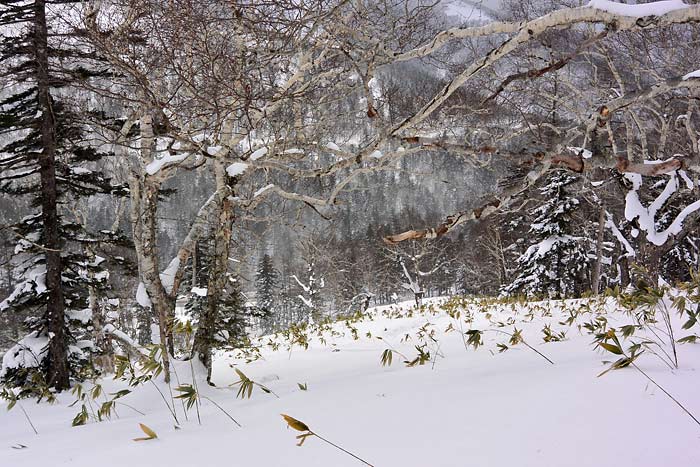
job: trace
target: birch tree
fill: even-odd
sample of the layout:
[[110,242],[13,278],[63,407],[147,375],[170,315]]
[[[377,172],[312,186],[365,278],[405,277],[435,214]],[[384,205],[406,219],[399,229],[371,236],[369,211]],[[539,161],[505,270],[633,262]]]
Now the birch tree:
[[[130,1],[105,3],[92,1],[82,17],[92,40],[122,77],[102,93],[123,103],[127,117],[119,129],[104,129],[105,141],[113,143],[130,166],[131,222],[142,284],[139,297],[155,309],[161,330],[161,343],[172,351],[171,320],[184,269],[198,238],[211,229],[216,254],[208,283],[207,314],[217,306],[228,261],[236,213],[251,212],[274,197],[299,202],[317,209],[331,209],[358,174],[387,169],[402,153],[395,148],[388,152],[379,151],[379,142],[370,147],[363,143],[344,144],[356,138],[357,125],[344,134],[335,132],[337,122],[362,120],[377,136],[385,131],[378,125],[381,104],[374,75],[376,67],[388,62],[386,57],[362,31],[380,34],[399,49],[409,47],[428,7],[419,4],[402,8],[394,2],[272,2],[260,5],[217,1],[160,3]],[[175,258],[162,269],[156,242],[158,195],[165,182],[183,169],[209,168],[216,189],[197,215]],[[327,194],[295,192],[291,180],[311,180],[334,176],[338,181]],[[344,115],[337,115],[337,101],[343,96],[353,96],[354,103]],[[207,364],[212,349],[205,345],[194,350]],[[208,332],[206,315],[198,332]]]
[[[542,120],[541,114],[522,113],[521,125],[525,132],[514,132],[512,137],[480,147],[469,146],[460,142],[428,137],[409,137],[417,143],[429,144],[476,158],[507,160],[520,169],[522,175],[492,197],[474,207],[449,216],[438,226],[421,230],[412,230],[385,237],[387,243],[442,236],[467,221],[485,218],[502,209],[513,207],[513,200],[553,167],[561,167],[577,173],[590,173],[597,169],[610,169],[634,179],[675,174],[682,177],[681,171],[697,172],[697,158],[690,135],[680,139],[686,143],[684,152],[676,152],[666,147],[652,155],[649,132],[634,115],[639,112],[646,113],[655,101],[662,104],[663,110],[655,112],[660,116],[675,107],[692,107],[690,98],[700,85],[693,68],[693,59],[660,61],[667,67],[651,74],[650,79],[621,86],[622,78],[611,97],[610,86],[597,88],[589,86],[603,69],[614,79],[626,57],[599,51],[608,49],[613,36],[643,38],[652,49],[663,33],[675,39],[673,47],[680,47],[683,42],[697,34],[699,6],[679,2],[654,2],[642,5],[626,5],[603,1],[594,1],[582,7],[559,9],[517,22],[493,22],[482,26],[457,28],[439,33],[430,43],[397,57],[427,56],[453,41],[466,38],[492,37],[497,45],[467,64],[428,104],[395,127],[397,135],[423,121],[440,109],[457,89],[475,82],[488,73],[498,76],[500,67],[507,60],[513,60],[523,48],[537,44],[544,48],[548,33],[567,29],[579,40],[558,54],[554,44],[549,44],[550,56],[538,59],[539,65],[525,67],[525,71],[508,72],[484,98],[484,102],[498,100],[520,83],[536,83],[538,79],[555,71],[575,67],[577,76],[592,76],[587,88],[580,82],[562,80],[560,96],[547,95],[538,90],[540,101],[568,102],[568,108],[561,107],[557,125]],[[684,220],[696,209],[692,204],[676,217],[672,235],[678,235]],[[668,123],[650,128],[668,142]],[[640,69],[660,65],[654,62],[636,65]],[[657,233],[649,226],[644,232],[654,237]],[[623,141],[629,141],[628,150],[621,150]],[[618,115],[630,117],[619,124]],[[695,51],[688,49],[687,57],[693,57]],[[522,138],[522,133],[529,133],[529,138]]]
[[[327,217],[361,174],[395,169],[396,162],[405,156],[442,151],[482,165],[505,159],[523,173],[491,199],[449,217],[437,227],[386,236],[386,243],[442,236],[468,220],[484,218],[510,205],[515,197],[555,166],[583,174],[599,167],[644,177],[675,173],[680,169],[696,171],[696,163],[670,153],[661,161],[638,160],[615,150],[616,116],[662,96],[683,100],[700,85],[694,70],[674,66],[651,80],[612,96],[603,92],[586,99],[565,73],[570,66],[594,75],[599,60],[585,68],[582,55],[613,37],[632,32],[644,36],[677,29],[680,36],[693,34],[693,25],[700,20],[700,7],[675,1],[646,5],[623,5],[597,0],[583,7],[559,9],[519,21],[497,21],[431,33],[425,26],[432,5],[397,1],[279,1],[256,4],[217,1],[157,3],[140,0],[90,3],[83,17],[91,38],[121,76],[103,93],[122,101],[127,118],[119,128],[105,129],[106,140],[118,146],[121,156],[130,163],[131,221],[143,290],[159,316],[162,345],[172,341],[169,326],[185,266],[200,235],[211,229],[217,255],[207,300],[215,307],[230,248],[231,232],[240,216],[247,216],[268,203],[295,201]],[[167,180],[184,170],[209,170],[216,189],[194,219],[174,259],[162,269],[156,242],[158,195]],[[468,50],[467,60],[449,62],[444,87],[412,106],[398,106],[382,86],[382,71],[412,60],[444,60],[446,50]],[[490,130],[498,126],[506,102],[515,100],[507,93],[522,97],[507,116],[518,129],[507,135],[477,136],[480,121]],[[510,92],[522,85],[554,74],[556,86],[539,88],[533,96]],[[563,51],[547,37],[561,29],[573,32]],[[467,122],[450,132],[458,137],[434,136],[446,120]],[[464,88],[480,98],[471,111],[464,112]],[[548,55],[534,61],[522,51],[549,50]],[[530,109],[531,102],[544,102],[545,116]],[[693,209],[678,214],[678,227]],[[212,350],[204,346],[195,353],[208,356]]]

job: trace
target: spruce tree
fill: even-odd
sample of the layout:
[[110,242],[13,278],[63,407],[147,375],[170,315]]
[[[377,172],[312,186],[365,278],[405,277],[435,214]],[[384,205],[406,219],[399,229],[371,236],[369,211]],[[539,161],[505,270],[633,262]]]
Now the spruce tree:
[[249,322],[249,316],[245,304],[245,299],[241,291],[240,283],[237,277],[233,274],[227,273],[227,283],[222,300],[218,307],[219,317],[216,328],[215,339],[219,347],[229,346],[236,347],[240,345],[247,335],[247,329]]
[[0,5],[0,26],[3,30],[0,52],[6,91],[0,100],[0,195],[28,197],[32,211],[11,227],[17,239],[12,262],[19,280],[10,295],[0,303],[0,312],[30,313],[25,323],[28,334],[6,353],[0,378],[6,384],[24,387],[27,393],[38,381],[59,391],[69,387],[71,378],[79,378],[89,372],[93,348],[88,291],[104,289],[108,278],[103,259],[85,246],[98,245],[103,241],[124,241],[123,237],[107,232],[96,236],[85,230],[85,223],[73,209],[84,197],[120,191],[94,167],[103,154],[94,146],[82,112],[74,103],[78,83],[104,73],[101,68],[64,22],[58,29],[58,15],[70,8],[72,2],[35,0],[31,2],[9,0]]
[[260,321],[261,328],[264,333],[270,332],[274,327],[276,313],[277,299],[277,291],[279,287],[279,274],[275,268],[271,258],[268,254],[264,254],[260,259],[256,273],[255,283],[256,287],[256,299],[257,303],[256,307],[257,317]]
[[[196,329],[193,345],[192,354],[197,357],[210,369],[213,350],[218,348],[238,346],[246,337],[249,318],[237,276],[231,270],[225,273],[224,288],[220,298],[216,303],[210,304],[207,286],[210,282],[210,266],[213,260],[212,255],[211,239],[198,242],[195,248],[195,253],[186,268],[187,276],[182,284],[185,291],[185,308]],[[213,306],[214,313],[205,312],[208,306]],[[211,379],[209,373],[206,380]]]
[[572,185],[576,182],[576,177],[564,171],[555,171],[548,176],[543,187],[538,190],[543,199],[540,205],[530,212],[534,219],[529,232],[535,240],[517,260],[517,275],[513,281],[502,290],[506,295],[523,294],[529,296],[564,297],[579,295],[586,288],[585,281],[589,265],[585,238],[574,235],[576,230],[572,215],[579,206],[579,200],[571,194]]

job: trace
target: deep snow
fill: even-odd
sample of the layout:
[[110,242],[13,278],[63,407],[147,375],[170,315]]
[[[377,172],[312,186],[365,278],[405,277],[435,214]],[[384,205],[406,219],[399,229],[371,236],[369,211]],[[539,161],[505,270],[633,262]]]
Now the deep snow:
[[[628,368],[596,377],[606,366],[601,362],[612,358],[591,346],[592,337],[576,325],[562,326],[557,301],[532,305],[536,318],[530,323],[521,307],[515,312],[504,306],[486,309],[490,316],[474,307],[474,329],[500,329],[512,332],[512,325],[501,328],[494,322],[513,319],[528,343],[556,362],[554,366],[521,344],[499,354],[495,344],[508,342],[508,337],[497,332],[484,332],[485,346],[466,350],[458,331],[444,332],[450,324],[459,330],[459,323],[440,311],[395,319],[387,319],[388,307],[371,310],[372,321],[334,324],[333,331],[324,333],[325,345],[313,338],[307,351],[296,345],[290,352],[283,337],[274,340],[282,345],[274,352],[268,345],[261,349],[263,359],[248,364],[227,353],[216,360],[215,381],[223,388],[200,387],[204,394],[214,399],[244,426],[239,429],[207,400],[202,401],[202,425],[198,426],[193,409],[184,420],[179,401],[177,407],[182,424],[177,430],[157,391],[147,384],[123,400],[146,414],[142,416],[125,407],[118,407],[119,419],[73,428],[69,424],[79,408],[66,406],[75,398],[65,393],[56,406],[22,402],[40,433],[35,436],[19,408],[0,413],[0,466],[203,466],[357,466],[359,462],[313,437],[297,448],[295,436],[299,433],[288,428],[279,414],[286,413],[306,423],[316,432],[378,466],[700,466],[700,427],[634,369]],[[696,414],[700,413],[699,345],[679,345],[680,370],[671,371],[652,355],[641,356],[637,364]],[[380,355],[390,345],[413,359],[419,328],[430,322],[442,356],[421,366],[405,367],[397,354],[391,367],[381,367]],[[224,386],[237,380],[232,364],[279,395],[279,399],[256,388],[250,400],[235,399],[237,389]],[[542,328],[547,323],[555,331],[567,331],[566,341],[542,343]],[[135,442],[131,439],[142,436],[137,423],[145,423],[159,434],[156,440]],[[177,372],[181,382],[190,382],[189,365],[179,362]],[[630,322],[607,303],[608,319]],[[411,304],[404,303],[393,314],[405,314]],[[106,380],[111,392],[123,386]],[[308,391],[302,391],[296,383],[307,383]],[[579,323],[593,317],[588,313]],[[410,341],[400,342],[408,333]]]

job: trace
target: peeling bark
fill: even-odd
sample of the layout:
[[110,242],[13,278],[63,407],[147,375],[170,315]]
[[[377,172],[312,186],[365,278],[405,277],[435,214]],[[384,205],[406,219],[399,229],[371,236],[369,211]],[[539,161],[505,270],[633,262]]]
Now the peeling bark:
[[138,174],[131,173],[130,181],[131,207],[131,221],[135,248],[138,260],[139,274],[147,292],[158,320],[160,335],[160,342],[163,347],[163,355],[164,377],[166,382],[170,382],[170,356],[173,352],[172,327],[172,317],[174,313],[175,300],[166,292],[161,280],[156,246],[157,208],[158,185],[150,181],[141,179]]
[[[524,179],[516,186],[499,194],[495,198],[475,208],[463,211],[449,216],[437,227],[419,230],[412,230],[388,236],[383,239],[386,244],[393,244],[412,239],[428,239],[440,237],[468,220],[481,219],[507,206],[514,196],[522,192],[538,180],[552,167],[561,167],[577,173],[581,173],[599,168],[613,168],[622,173],[632,173],[644,176],[657,176],[683,169],[700,172],[700,168],[694,165],[686,166],[682,157],[674,157],[661,162],[634,163],[622,156],[613,158],[596,155],[588,159],[584,158],[582,152],[570,155],[559,153],[547,154],[540,152],[530,155],[505,152],[494,150],[494,154],[519,160],[522,167],[533,167]],[[588,141],[595,143],[596,128],[601,126],[609,129],[609,120],[615,112],[637,103],[677,89],[694,89],[700,86],[700,78],[685,79],[681,78],[673,78],[638,91],[631,92],[602,106],[587,121]],[[404,138],[410,142],[418,142],[426,144],[426,138]],[[432,141],[433,145],[444,144],[438,141]]]
[[[197,355],[207,370],[207,381],[211,383],[212,361],[212,353],[214,349],[218,310],[221,299],[225,290],[232,233],[232,226],[234,218],[233,204],[227,196],[219,205],[216,220],[216,227],[213,239],[213,246],[210,266],[208,272],[207,297],[206,303],[201,313],[193,345],[193,354]],[[228,184],[223,160],[218,159],[214,161],[217,186],[217,189],[222,188]]]

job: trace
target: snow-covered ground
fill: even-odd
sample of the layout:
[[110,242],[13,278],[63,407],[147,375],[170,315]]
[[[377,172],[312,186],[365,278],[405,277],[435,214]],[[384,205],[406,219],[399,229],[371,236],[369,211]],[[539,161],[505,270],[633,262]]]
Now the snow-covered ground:
[[[154,386],[143,386],[122,400],[146,415],[141,415],[124,406],[117,406],[119,418],[74,428],[69,426],[79,407],[68,407],[74,396],[62,395],[57,405],[22,402],[39,432],[36,436],[18,408],[0,413],[0,466],[213,466],[361,466],[358,461],[312,436],[300,448],[295,445],[298,432],[288,428],[279,414],[285,413],[305,422],[313,431],[378,466],[700,466],[700,428],[683,411],[632,367],[597,376],[612,358],[591,345],[593,337],[580,325],[595,318],[595,313],[583,313],[573,325],[561,324],[568,316],[555,301],[521,307],[472,305],[473,324],[463,323],[467,310],[460,310],[460,320],[449,317],[432,299],[433,311],[411,312],[409,304],[372,310],[368,317],[356,322],[340,322],[310,340],[306,351],[298,343],[289,351],[289,340],[283,336],[261,338],[261,358],[251,363],[228,354],[216,360],[215,382],[221,387],[199,387],[200,391],[223,408],[243,426],[239,428],[208,400],[202,401],[200,426],[193,408],[186,421],[179,400],[176,405],[180,426],[178,430]],[[653,355],[643,354],[636,363],[695,414],[700,414],[700,345],[678,345],[680,369],[672,371]],[[251,399],[236,399],[237,389],[225,386],[238,380],[233,364],[253,380],[271,389],[278,397],[255,388]],[[488,329],[512,332],[513,325],[522,330],[526,342],[555,362],[554,366],[523,344],[509,346],[509,336]],[[484,346],[466,348],[460,333],[461,329],[483,329]],[[422,342],[432,357],[423,365],[405,367],[398,352],[413,360]],[[613,310],[610,300],[600,309],[614,327],[631,319]],[[156,432],[159,439],[137,442],[131,440],[144,435],[137,424],[144,423]],[[543,343],[545,324],[556,334],[565,331],[565,341]],[[179,362],[176,373],[181,382],[191,382],[189,365]],[[392,366],[381,366],[380,359],[384,349],[395,348]],[[104,386],[113,393],[124,384],[105,380]],[[499,354],[498,343],[508,345],[509,349]],[[569,309],[578,309],[580,302],[568,302]]]

